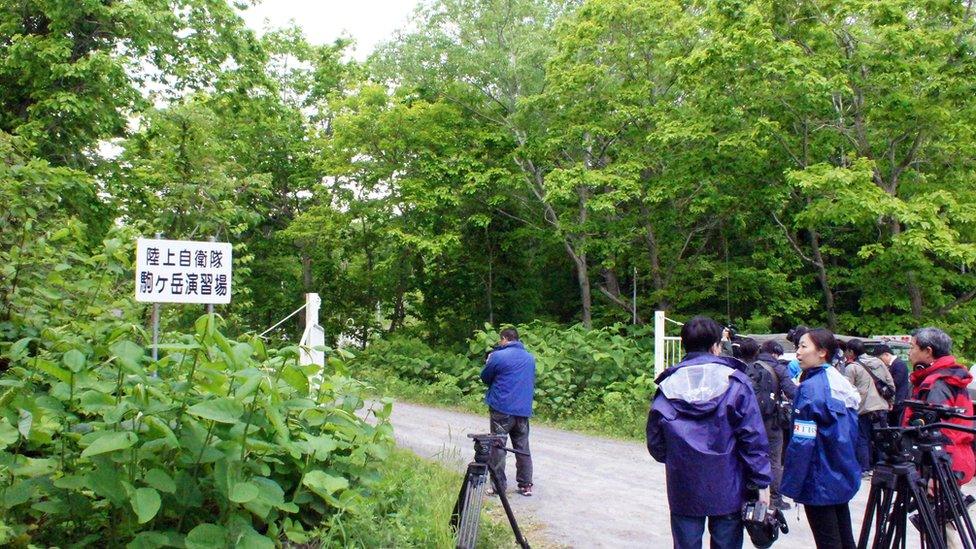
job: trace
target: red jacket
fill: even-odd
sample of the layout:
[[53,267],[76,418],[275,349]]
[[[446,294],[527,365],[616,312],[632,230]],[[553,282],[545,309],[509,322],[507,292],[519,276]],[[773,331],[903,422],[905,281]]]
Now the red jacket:
[[[913,388],[912,398],[934,404],[951,406],[963,409],[965,414],[973,415],[973,403],[966,389],[973,378],[965,367],[957,363],[955,357],[950,355],[937,359],[928,367],[914,371],[910,377]],[[976,459],[972,445],[974,438],[972,434],[948,429],[941,430],[951,442],[945,448],[951,457],[953,470],[961,474],[962,478],[958,480],[960,486],[969,482],[976,471]],[[974,426],[972,421],[953,418],[946,421],[968,427]],[[907,425],[912,415],[912,409],[906,409],[903,425]]]

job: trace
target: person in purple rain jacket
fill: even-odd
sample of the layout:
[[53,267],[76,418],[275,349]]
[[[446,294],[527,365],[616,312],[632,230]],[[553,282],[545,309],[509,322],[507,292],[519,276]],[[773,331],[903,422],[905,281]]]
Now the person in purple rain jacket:
[[758,493],[759,500],[769,504],[769,486],[772,480],[767,437],[752,384],[745,372],[745,364],[732,357],[720,356],[722,327],[710,318],[697,315],[682,326],[681,339],[686,355],[680,362],[664,371],[656,380],[658,389],[653,399],[646,426],[647,446],[652,458],[665,464],[672,537],[675,549],[700,548],[707,518],[712,548],[741,548],[743,543],[743,525],[740,512],[750,493]]

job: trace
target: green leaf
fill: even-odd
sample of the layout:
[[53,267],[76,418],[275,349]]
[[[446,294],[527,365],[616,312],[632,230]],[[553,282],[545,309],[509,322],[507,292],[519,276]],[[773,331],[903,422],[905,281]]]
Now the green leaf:
[[82,452],[81,457],[89,457],[101,454],[128,448],[134,445],[138,439],[134,432],[125,431],[127,432],[112,432],[100,437],[93,442]]
[[84,354],[77,350],[73,349],[65,353],[62,358],[63,363],[73,372],[77,373],[82,370],[86,362]]
[[302,480],[302,484],[321,497],[325,498],[342,489],[348,488],[349,484],[348,479],[342,477],[331,475],[320,470],[315,470],[306,474]]
[[160,532],[151,531],[149,532],[141,532],[134,537],[126,546],[127,549],[156,549],[168,546],[170,545],[170,540],[166,535]]
[[230,500],[239,503],[246,503],[253,500],[259,496],[259,490],[257,486],[249,482],[238,482],[232,487],[228,496]]
[[220,526],[209,523],[202,523],[195,527],[187,534],[185,542],[187,549],[211,549],[217,547],[224,547],[227,542],[227,530]]
[[143,524],[154,518],[161,506],[161,500],[158,492],[154,488],[138,488],[130,501],[130,503],[138,518],[138,523]]
[[289,385],[297,390],[303,396],[308,394],[309,390],[309,384],[307,376],[298,368],[292,364],[288,364],[281,370],[281,378]]
[[176,487],[175,483],[171,477],[164,471],[158,468],[153,468],[147,472],[144,479],[145,483],[162,492],[169,493],[175,493]]
[[129,340],[123,340],[112,345],[110,350],[127,369],[134,373],[142,373],[141,362],[145,355],[144,349]]
[[19,438],[18,430],[12,426],[6,418],[0,418],[0,450],[1,450],[16,442]]
[[224,397],[214,399],[201,402],[192,406],[187,409],[188,413],[197,417],[223,423],[233,424],[239,422],[243,416],[244,410],[240,404],[230,398]]

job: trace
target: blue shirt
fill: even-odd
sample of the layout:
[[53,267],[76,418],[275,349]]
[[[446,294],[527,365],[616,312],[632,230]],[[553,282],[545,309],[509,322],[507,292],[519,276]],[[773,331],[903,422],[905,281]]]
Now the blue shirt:
[[535,360],[532,354],[526,351],[522,343],[516,341],[507,343],[491,353],[481,373],[481,380],[489,386],[485,401],[492,410],[514,416],[527,417],[532,416],[532,405],[534,392],[535,370]]

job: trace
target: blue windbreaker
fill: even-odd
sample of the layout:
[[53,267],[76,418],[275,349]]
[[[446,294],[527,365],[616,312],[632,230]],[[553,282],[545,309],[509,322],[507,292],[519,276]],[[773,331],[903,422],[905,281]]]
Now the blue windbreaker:
[[704,353],[689,353],[680,363],[669,368],[656,379],[658,389],[653,400],[646,427],[647,448],[654,459],[665,464],[667,491],[671,514],[691,516],[723,515],[740,512],[749,488],[766,488],[771,482],[771,468],[768,455],[768,441],[751,380],[744,372],[745,364],[735,358]]
[[489,386],[485,401],[491,409],[510,415],[525,417],[531,416],[534,391],[535,371],[535,360],[532,354],[526,351],[522,343],[515,340],[504,345],[491,352],[481,373],[481,380]]
[[858,409],[860,398],[855,388],[835,369],[825,363],[824,367],[805,371],[794,402],[794,422],[793,433],[787,452],[780,492],[802,504],[819,506],[846,503],[858,492],[861,480],[861,469],[856,456],[856,444],[858,436]]

